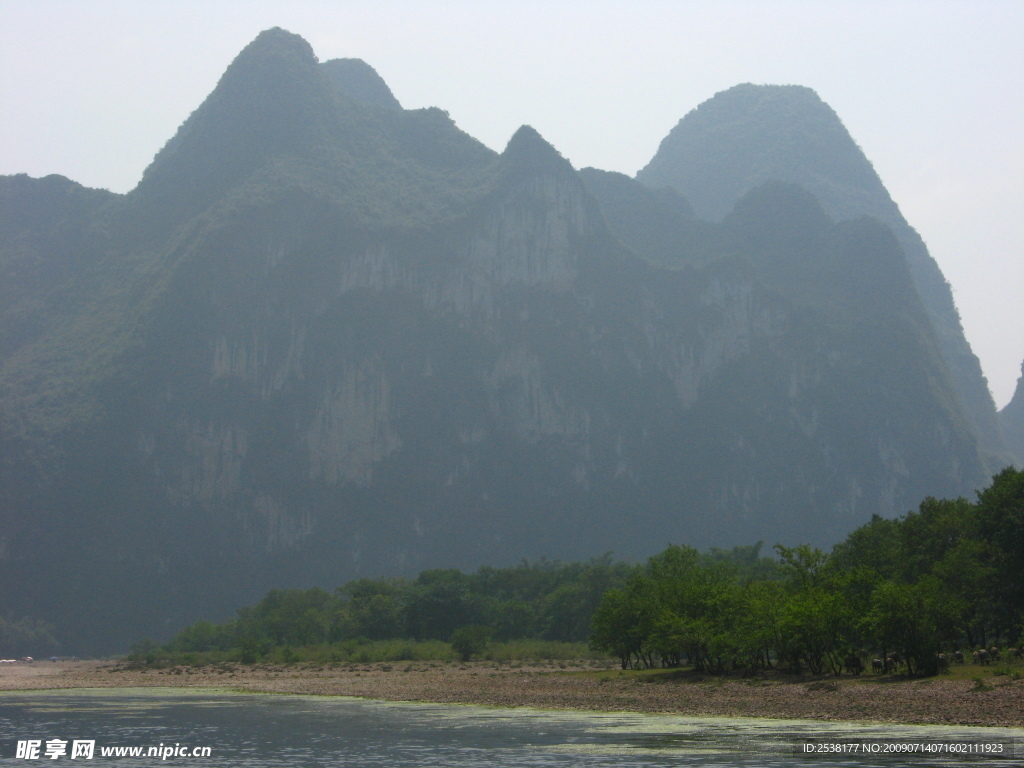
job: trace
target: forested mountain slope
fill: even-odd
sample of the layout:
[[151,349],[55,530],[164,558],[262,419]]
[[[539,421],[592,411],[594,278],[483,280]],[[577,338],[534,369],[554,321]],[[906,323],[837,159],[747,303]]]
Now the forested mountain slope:
[[899,515],[928,495],[957,496],[984,484],[986,468],[897,237],[877,218],[835,222],[821,201],[800,186],[774,182],[748,191],[721,222],[700,221],[684,198],[610,173],[578,172],[534,130],[523,126],[499,155],[465,134],[440,109],[404,110],[368,65],[350,60],[319,63],[305,40],[277,28],[261,34],[229,67],[217,87],[158,154],[137,188],[125,196],[84,189],[65,179],[0,178],[4,225],[0,239],[0,575],[0,615],[49,621],[65,652],[105,651],[146,635],[160,639],[198,618],[219,619],[274,587],[334,586],[349,579],[542,558],[585,559],[608,551],[638,559],[677,541],[699,547],[765,541],[832,543],[874,514]]
[[913,280],[934,328],[965,415],[972,426],[992,472],[1003,466],[1009,459],[997,418],[995,406],[978,362],[964,336],[950,288],[919,234],[909,225],[871,165],[833,110],[808,87],[755,85],[747,83],[722,91],[686,115],[664,140],[654,158],[636,177],[650,186],[671,186],[686,197],[700,216],[720,221],[743,195],[770,180],[798,183],[816,196],[828,215],[840,221],[867,214],[890,226],[905,255]]
[[1022,375],[1019,379],[1012,399],[999,413],[1001,425],[1009,450],[1014,455],[1018,469],[1024,466],[1024,364],[1022,364]]

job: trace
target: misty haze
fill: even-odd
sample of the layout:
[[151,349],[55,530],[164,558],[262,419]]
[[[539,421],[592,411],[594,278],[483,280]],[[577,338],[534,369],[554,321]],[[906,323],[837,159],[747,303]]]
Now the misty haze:
[[[838,550],[851,566],[907,554],[868,547],[870,536],[910,542],[914,525],[945,531],[936,520],[957,520],[954,544],[929,550],[908,581],[955,571],[954,559],[990,546],[992,574],[1009,574],[989,608],[962,620],[956,642],[1013,641],[1021,618],[1021,474],[1006,467],[1024,465],[1024,387],[998,412],[939,267],[835,112],[809,87],[736,84],[684,115],[637,177],[571,165],[537,130],[523,125],[499,154],[466,133],[440,108],[406,110],[369,63],[353,58],[320,62],[303,38],[275,27],[248,44],[127,195],[92,189],[60,176],[0,176],[0,614],[10,654],[39,646],[60,654],[113,653],[144,637],[163,644],[201,619],[221,623],[273,590],[332,588],[359,579],[390,581],[397,597],[422,571],[469,593],[487,587],[436,569],[539,569],[550,591],[516,596],[531,619],[491,631],[594,644],[630,667],[655,658],[590,636],[604,589],[626,586],[634,563],[728,561],[755,578],[776,543],[784,567],[808,568],[810,547]],[[442,620],[423,607],[416,626],[396,617],[392,634],[446,640],[490,615],[461,613]],[[580,609],[571,621],[555,609],[558,593]],[[390,632],[352,624],[351,638]]]

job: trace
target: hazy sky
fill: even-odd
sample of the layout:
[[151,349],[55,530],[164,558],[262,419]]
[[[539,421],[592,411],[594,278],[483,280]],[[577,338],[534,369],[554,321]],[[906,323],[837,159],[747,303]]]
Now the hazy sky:
[[591,166],[633,174],[651,159],[661,140],[683,115],[717,92],[741,82],[807,85],[833,107],[869,158],[912,226],[921,233],[950,283],[967,332],[1000,408],[1011,398],[1024,352],[1024,1],[740,0],[481,2],[302,0],[0,0],[0,173],[62,174],[86,185],[124,192],[134,187],[152,157],[213,88],[226,66],[259,31],[277,25],[306,37],[320,58],[362,57],[379,72],[405,107],[440,106],[468,133],[499,151],[520,124],[531,124],[577,167]]

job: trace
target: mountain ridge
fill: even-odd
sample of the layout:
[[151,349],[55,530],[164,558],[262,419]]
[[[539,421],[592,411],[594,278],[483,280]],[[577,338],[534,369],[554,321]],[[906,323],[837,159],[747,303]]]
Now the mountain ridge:
[[745,83],[720,92],[684,116],[663,141],[654,157],[636,176],[645,184],[672,186],[689,199],[698,213],[715,220],[722,218],[745,192],[773,178],[800,184],[817,196],[829,215],[840,220],[868,214],[891,226],[905,253],[916,286],[936,330],[958,394],[994,473],[1008,459],[994,404],[979,363],[966,340],[950,288],[919,234],[908,224],[869,161],[846,130],[838,116],[812,89],[802,86],[757,85]]
[[[770,181],[745,192],[722,222],[701,221],[684,195],[591,169],[578,172],[533,128],[522,126],[499,155],[466,134],[441,109],[403,110],[366,64],[331,73],[299,36],[270,29],[244,50],[127,196],[98,195],[55,180],[0,179],[0,194],[17,196],[9,231],[0,234],[1,328],[23,328],[0,345],[0,575],[18,588],[0,596],[0,615],[38,615],[79,652],[117,648],[129,637],[161,636],[202,616],[218,619],[273,587],[335,585],[350,578],[546,558],[584,558],[615,548],[624,557],[643,557],[671,540],[716,547],[760,539],[829,544],[874,514],[898,515],[927,495],[958,495],[982,484],[986,469],[896,236],[874,219],[833,220],[818,197],[801,186]],[[36,285],[26,265],[58,264],[80,243],[91,243],[83,268]],[[229,146],[239,124],[256,122],[224,158],[210,148]],[[55,194],[69,212],[64,236],[48,199]],[[297,115],[313,116],[294,132],[283,130]]]
[[1021,364],[1022,371],[1016,385],[1014,393],[1010,401],[999,413],[1000,422],[1009,449],[1015,456],[1015,466],[1020,467],[1024,466],[1024,363]]

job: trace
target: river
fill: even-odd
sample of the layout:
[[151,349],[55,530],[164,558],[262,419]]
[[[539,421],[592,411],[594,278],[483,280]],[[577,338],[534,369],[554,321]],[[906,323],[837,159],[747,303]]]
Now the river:
[[0,765],[182,766],[344,766],[348,768],[442,766],[446,768],[611,768],[675,766],[729,767],[816,766],[868,768],[872,766],[1018,766],[1024,763],[1024,729],[919,726],[894,726],[744,718],[694,718],[666,715],[577,712],[380,702],[349,698],[235,693],[227,691],[164,689],[95,689],[89,690],[0,693]]

